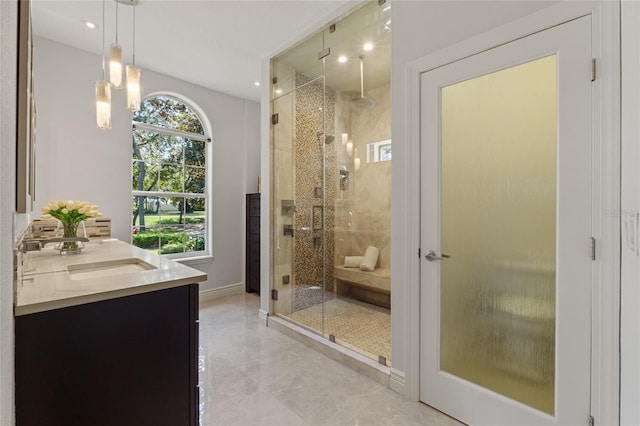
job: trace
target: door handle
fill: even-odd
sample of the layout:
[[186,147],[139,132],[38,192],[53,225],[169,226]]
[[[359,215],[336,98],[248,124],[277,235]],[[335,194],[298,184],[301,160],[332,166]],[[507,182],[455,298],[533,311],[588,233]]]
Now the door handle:
[[425,259],[429,261],[437,261],[445,259],[450,258],[450,256],[445,254],[441,254],[441,256],[437,256],[435,252],[432,250],[428,250],[426,254],[425,255]]

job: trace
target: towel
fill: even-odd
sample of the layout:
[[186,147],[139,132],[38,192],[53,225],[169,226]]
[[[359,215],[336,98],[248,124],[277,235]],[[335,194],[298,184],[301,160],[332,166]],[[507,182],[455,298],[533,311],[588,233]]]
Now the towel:
[[360,267],[363,260],[364,260],[364,256],[345,256],[345,258],[344,267],[349,268],[358,268]]
[[370,246],[366,249],[363,261],[360,265],[360,269],[366,271],[374,271],[376,266],[379,254],[379,250],[374,246]]

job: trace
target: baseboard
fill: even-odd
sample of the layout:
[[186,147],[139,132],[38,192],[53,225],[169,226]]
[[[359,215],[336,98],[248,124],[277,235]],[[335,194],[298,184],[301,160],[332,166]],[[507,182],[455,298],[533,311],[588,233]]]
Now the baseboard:
[[201,303],[206,301],[213,300],[228,296],[242,293],[246,289],[243,282],[233,284],[209,289],[200,290],[199,295],[199,302]]
[[268,321],[269,317],[268,312],[265,311],[261,309],[259,311],[259,320],[263,325],[268,326]]
[[404,372],[390,368],[389,388],[398,393],[405,396],[405,376]]

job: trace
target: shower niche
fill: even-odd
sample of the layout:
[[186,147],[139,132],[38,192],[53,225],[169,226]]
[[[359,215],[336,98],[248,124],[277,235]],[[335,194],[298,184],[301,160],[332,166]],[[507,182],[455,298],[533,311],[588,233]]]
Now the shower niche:
[[[277,294],[272,313],[293,322],[373,359],[390,363],[390,190],[391,161],[369,161],[371,147],[383,140],[389,147],[380,147],[376,158],[390,159],[391,132],[390,119],[391,3],[367,2],[342,19],[327,24],[326,28],[271,59],[271,114],[278,114],[271,127],[271,205],[273,233],[271,268],[273,287]],[[363,270],[358,263],[344,262],[364,255],[372,246],[377,254],[372,270]]]

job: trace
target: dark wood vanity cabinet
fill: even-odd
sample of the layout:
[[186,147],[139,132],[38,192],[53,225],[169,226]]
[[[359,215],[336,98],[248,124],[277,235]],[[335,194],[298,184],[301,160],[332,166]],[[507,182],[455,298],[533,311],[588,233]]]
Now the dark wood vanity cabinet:
[[196,426],[198,422],[198,283],[172,288],[31,314],[17,316],[15,322],[16,425],[23,426]]
[[260,293],[260,193],[254,193],[250,194],[246,194],[246,263],[245,284],[246,292],[255,292]]

